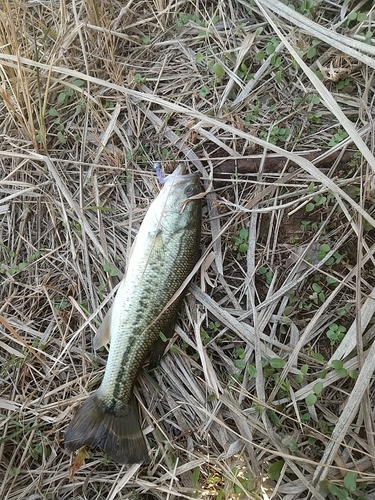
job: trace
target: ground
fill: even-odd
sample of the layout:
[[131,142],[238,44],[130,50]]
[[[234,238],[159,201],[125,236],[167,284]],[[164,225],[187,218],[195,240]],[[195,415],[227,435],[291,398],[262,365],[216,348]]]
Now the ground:
[[[126,499],[361,499],[372,498],[375,479],[373,392],[375,293],[375,224],[373,104],[374,98],[374,9],[371,2],[305,0],[203,1],[194,0],[60,1],[2,1],[0,15],[0,175],[0,498],[5,500]],[[116,285],[125,272],[131,246],[148,206],[161,189],[151,165],[158,160],[167,174],[180,162],[187,162],[191,171],[200,171],[205,190],[199,269],[186,296],[174,335],[157,370],[142,370],[135,391],[150,450],[149,466],[120,467],[98,450],[82,450],[76,457],[64,450],[64,432],[79,404],[98,386],[105,367],[106,351],[93,352],[92,338],[111,302]]]

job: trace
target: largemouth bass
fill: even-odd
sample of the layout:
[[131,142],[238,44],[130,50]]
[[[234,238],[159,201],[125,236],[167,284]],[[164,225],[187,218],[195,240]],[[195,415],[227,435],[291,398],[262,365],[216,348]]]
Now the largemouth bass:
[[85,445],[102,449],[115,461],[122,464],[142,463],[148,461],[148,449],[141,429],[133,393],[133,387],[138,373],[149,355],[153,365],[163,353],[165,342],[160,350],[161,333],[167,337],[172,334],[176,317],[183,295],[177,293],[197,262],[201,222],[201,199],[189,199],[201,191],[199,174],[185,174],[185,167],[179,166],[171,175],[167,176],[162,190],[150,206],[142,223],[133,246],[125,278],[120,285],[113,304],[94,338],[95,349],[111,341],[109,354],[102,384],[78,409],[65,433],[65,445],[72,452]]

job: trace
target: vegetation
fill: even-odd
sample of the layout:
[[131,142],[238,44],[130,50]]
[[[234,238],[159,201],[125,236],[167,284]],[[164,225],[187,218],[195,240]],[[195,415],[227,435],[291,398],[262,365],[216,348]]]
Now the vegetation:
[[[242,500],[271,498],[366,499],[375,490],[373,398],[374,334],[375,161],[372,152],[374,41],[375,16],[371,2],[300,0],[230,0],[223,2],[188,0],[78,1],[3,0],[0,15],[0,470],[1,500],[170,499]],[[133,240],[150,203],[160,188],[151,164],[158,159],[168,174],[180,160],[199,170],[207,189],[213,186],[203,215],[201,267],[182,308],[178,326],[158,369],[142,372],[135,392],[150,447],[150,464],[125,469],[108,460],[100,450],[80,450],[75,458],[64,450],[64,431],[79,403],[98,385],[104,370],[106,351],[92,352],[92,338],[123,275]],[[256,172],[239,166],[238,158],[258,162]],[[230,174],[218,175],[214,168],[226,161]],[[279,164],[269,162],[278,154]]]

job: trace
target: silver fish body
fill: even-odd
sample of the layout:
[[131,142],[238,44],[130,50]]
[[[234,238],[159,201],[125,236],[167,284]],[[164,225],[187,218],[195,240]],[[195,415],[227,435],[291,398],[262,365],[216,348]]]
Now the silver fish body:
[[100,387],[84,402],[75,415],[65,434],[66,447],[73,451],[83,446],[100,447],[117,462],[127,464],[147,461],[148,455],[147,448],[139,422],[133,394],[133,387],[138,373],[149,355],[154,365],[162,353],[160,346],[161,333],[168,337],[172,332],[183,293],[177,293],[195,265],[198,253],[201,222],[201,200],[193,197],[201,191],[198,174],[184,175],[184,167],[177,167],[174,173],[167,177],[160,193],[149,207],[133,246],[126,275],[118,290],[113,304],[94,341],[96,348],[110,340],[110,349],[104,376]]

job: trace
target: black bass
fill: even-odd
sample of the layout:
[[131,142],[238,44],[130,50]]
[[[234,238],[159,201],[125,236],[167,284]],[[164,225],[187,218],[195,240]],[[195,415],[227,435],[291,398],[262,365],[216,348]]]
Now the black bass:
[[133,246],[125,278],[120,285],[113,304],[94,339],[94,345],[96,349],[110,341],[110,349],[104,376],[101,385],[78,409],[65,433],[65,444],[67,449],[74,451],[85,445],[102,449],[115,461],[122,464],[142,463],[148,461],[148,449],[141,429],[133,393],[133,387],[138,373],[148,356],[154,365],[163,352],[165,343],[160,350],[161,333],[167,337],[172,334],[176,317],[182,298],[182,293],[166,308],[192,270],[197,260],[201,225],[201,200],[193,197],[201,192],[199,174],[184,175],[186,170],[180,165],[171,175],[167,176],[162,190],[149,207]]

